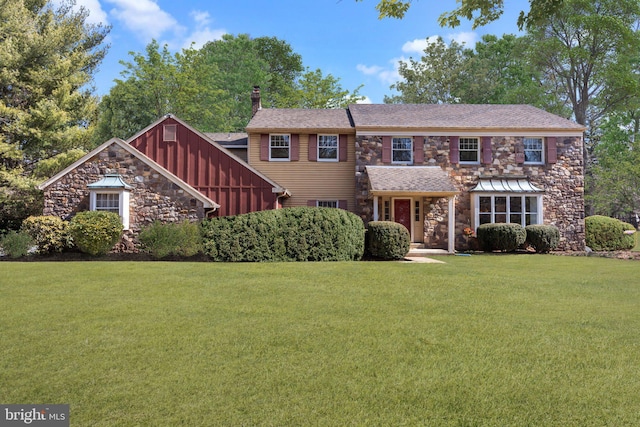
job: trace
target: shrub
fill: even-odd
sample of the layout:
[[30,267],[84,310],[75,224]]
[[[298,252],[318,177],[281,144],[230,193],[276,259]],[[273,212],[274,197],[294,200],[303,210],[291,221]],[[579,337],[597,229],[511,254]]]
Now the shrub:
[[60,218],[55,216],[30,216],[23,221],[22,226],[22,230],[29,234],[34,241],[37,248],[37,254],[45,254],[59,252],[72,247],[72,240],[68,232],[68,222],[64,221]]
[[492,251],[497,250],[505,252],[510,252],[514,251],[524,243],[526,239],[526,231],[520,224],[510,223],[494,223],[480,225],[477,230],[477,238],[481,248],[485,251]]
[[185,221],[181,223],[170,223],[164,224],[157,221],[140,232],[139,239],[145,250],[152,254],[154,257],[161,258],[171,255],[182,256],[192,256],[198,254],[202,249],[200,232],[198,224]]
[[529,225],[525,227],[526,235],[526,241],[534,248],[537,253],[547,253],[552,250],[553,250],[558,246],[560,238],[560,234],[557,227],[549,225]]
[[410,236],[408,230],[401,224],[389,221],[372,221],[368,223],[367,236],[367,253],[373,257],[388,260],[403,259],[410,250]]
[[76,214],[71,221],[69,227],[69,231],[76,246],[83,252],[92,255],[103,255],[113,248],[120,238],[123,230],[119,215],[111,212],[99,211],[87,211]]
[[361,219],[356,215],[341,209],[302,207],[282,209],[250,213],[236,216],[215,218],[203,221],[201,226],[204,252],[216,261],[324,261],[357,260],[362,257],[364,250],[364,226]]
[[34,242],[30,235],[25,232],[11,231],[0,240],[0,246],[7,255],[12,258],[18,258],[27,255],[29,251],[34,244]]
[[633,234],[625,234],[625,231],[635,230],[634,226],[616,219],[604,216],[596,215],[585,218],[585,228],[586,245],[594,251],[604,251],[627,250],[634,247],[634,238]]

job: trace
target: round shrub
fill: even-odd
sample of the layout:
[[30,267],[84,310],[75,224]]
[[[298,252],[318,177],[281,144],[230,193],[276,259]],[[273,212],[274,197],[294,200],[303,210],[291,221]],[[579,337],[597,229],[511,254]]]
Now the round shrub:
[[198,224],[187,221],[180,223],[169,223],[165,224],[157,221],[151,225],[142,230],[139,236],[139,239],[145,250],[157,258],[161,258],[172,255],[189,257],[198,254],[201,250],[201,238]]
[[524,243],[526,239],[526,231],[520,224],[512,223],[494,223],[480,225],[477,230],[477,238],[481,248],[485,251],[495,251],[510,252],[514,251]]
[[596,215],[585,218],[585,231],[586,245],[594,251],[606,251],[627,250],[634,247],[634,237],[632,231],[635,231],[634,226],[619,220],[604,216]]
[[12,258],[19,258],[28,254],[34,243],[33,239],[25,232],[11,231],[0,240],[0,246],[6,255]]
[[390,221],[372,221],[368,223],[367,236],[367,250],[368,254],[375,258],[386,260],[395,260],[404,258],[410,249],[410,236],[408,230],[401,224]]
[[546,253],[557,248],[560,238],[560,234],[557,227],[549,225],[529,225],[525,227],[526,235],[526,242],[530,244],[535,249],[536,253]]
[[22,230],[32,237],[37,247],[36,252],[39,254],[46,254],[60,252],[73,246],[72,240],[67,230],[69,223],[56,216],[30,216],[23,221],[22,226]]
[[96,256],[105,254],[110,251],[120,239],[122,234],[123,228],[119,215],[111,212],[99,211],[87,211],[76,214],[72,219],[69,226],[69,231],[75,244],[80,251]]
[[361,259],[364,251],[364,226],[362,220],[356,215],[341,209],[305,207],[288,208],[257,212],[234,216],[215,218],[203,221],[201,225],[204,252],[214,260],[219,261],[333,261]]

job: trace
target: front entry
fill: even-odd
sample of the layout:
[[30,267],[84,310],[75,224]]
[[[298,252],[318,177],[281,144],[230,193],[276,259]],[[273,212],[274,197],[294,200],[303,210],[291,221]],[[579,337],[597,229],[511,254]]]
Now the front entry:
[[394,221],[401,224],[405,226],[412,236],[412,218],[411,203],[411,199],[393,199]]

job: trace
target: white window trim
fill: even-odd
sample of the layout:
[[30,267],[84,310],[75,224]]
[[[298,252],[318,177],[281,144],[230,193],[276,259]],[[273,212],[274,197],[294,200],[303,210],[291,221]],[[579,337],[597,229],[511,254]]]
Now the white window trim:
[[[476,165],[480,164],[481,156],[481,137],[464,136],[466,137],[459,137],[458,148],[459,163],[462,164],[472,165]],[[462,161],[462,152],[470,152],[473,150],[465,150],[461,149],[461,141],[464,139],[476,139],[477,143],[476,155],[477,159],[476,161]]]
[[[392,164],[413,164],[413,159],[414,145],[415,141],[412,137],[402,136],[393,136],[391,139],[391,156]],[[408,161],[395,161],[394,158],[394,140],[397,139],[409,139],[411,142],[411,148],[408,150],[410,154],[410,160]],[[406,150],[397,150],[400,151],[408,151]]]
[[96,189],[90,191],[90,211],[96,211],[96,194],[119,194],[119,215],[121,219],[123,226],[124,230],[128,230],[130,222],[129,204],[130,198],[130,191],[123,189]]
[[[541,165],[545,164],[545,137],[526,136],[522,138],[523,154],[525,156],[525,160],[523,164],[530,165]],[[539,162],[530,162],[526,161],[526,152],[527,152],[524,141],[526,139],[537,139],[541,141],[541,161]]]
[[[291,134],[275,133],[273,134],[269,134],[269,161],[275,161],[273,162],[282,161],[286,162],[290,161],[291,155]],[[275,148],[284,148],[282,147],[273,147],[272,142],[272,137],[275,136],[283,136],[287,137],[288,141],[288,153],[287,158],[273,158],[272,155],[272,149]]]
[[[495,197],[505,197],[509,198],[514,197],[537,197],[537,220],[536,224],[544,224],[543,209],[543,195],[538,193],[489,193],[477,192],[473,194],[473,200],[474,230],[480,225],[480,206],[479,197],[491,197],[491,223],[495,223]],[[522,224],[523,228],[526,224],[526,216],[527,212],[523,210],[522,212],[517,212],[522,214]],[[510,209],[510,204],[507,200],[506,213],[506,218],[509,219],[511,214]],[[522,207],[525,208],[526,204],[523,199]]]
[[[339,135],[335,134],[318,134],[317,137],[317,148],[316,146],[317,152],[317,161],[322,162],[337,162],[339,161],[340,149],[339,151],[340,146]],[[336,157],[332,159],[325,159],[320,157],[320,151],[322,147],[320,145],[320,138],[325,136],[332,137],[336,137]]]

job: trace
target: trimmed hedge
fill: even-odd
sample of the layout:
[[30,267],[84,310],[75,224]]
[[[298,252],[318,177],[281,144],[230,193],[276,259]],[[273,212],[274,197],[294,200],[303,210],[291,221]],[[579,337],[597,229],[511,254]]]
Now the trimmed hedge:
[[145,250],[157,258],[163,258],[170,255],[185,256],[187,257],[195,255],[202,251],[201,236],[198,224],[187,221],[180,223],[169,223],[165,224],[158,221],[142,230],[139,235],[139,239]]
[[360,260],[364,251],[364,224],[358,216],[345,210],[332,208],[294,207],[289,208],[257,212],[234,216],[215,218],[203,221],[201,225],[204,252],[215,261],[327,261]]
[[120,239],[122,234],[123,228],[119,215],[113,212],[97,211],[80,212],[73,217],[69,226],[69,231],[75,244],[80,251],[93,255],[103,255],[110,251]]
[[526,235],[526,242],[530,244],[535,249],[536,253],[547,253],[557,248],[560,240],[560,234],[557,227],[550,225],[529,225],[525,227]]
[[31,236],[37,247],[36,253],[41,254],[46,254],[60,252],[73,246],[72,239],[68,232],[68,227],[69,223],[56,216],[30,216],[23,221],[22,226],[22,230]]
[[408,230],[401,224],[389,221],[372,221],[368,223],[367,236],[367,252],[371,257],[387,260],[395,260],[404,258],[410,249],[410,236]]
[[510,223],[492,223],[480,225],[477,230],[477,238],[481,248],[485,251],[492,251],[497,250],[505,252],[510,252],[514,251],[524,243],[526,239],[526,231],[520,224]]
[[585,231],[586,245],[594,251],[605,251],[628,250],[633,248],[635,243],[633,234],[625,234],[625,231],[635,231],[634,226],[619,220],[604,216],[596,215],[585,218]]

